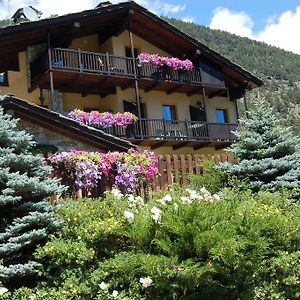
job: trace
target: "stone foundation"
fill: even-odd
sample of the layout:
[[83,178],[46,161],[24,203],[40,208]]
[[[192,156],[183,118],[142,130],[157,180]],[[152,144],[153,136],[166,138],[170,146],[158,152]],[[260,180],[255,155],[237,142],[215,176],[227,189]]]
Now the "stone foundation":
[[81,150],[94,151],[101,151],[101,149],[98,149],[86,144],[77,141],[66,136],[47,129],[37,125],[21,119],[18,123],[18,128],[25,131],[33,136],[35,141],[39,144],[49,145],[56,146],[59,151],[67,151],[71,149]]

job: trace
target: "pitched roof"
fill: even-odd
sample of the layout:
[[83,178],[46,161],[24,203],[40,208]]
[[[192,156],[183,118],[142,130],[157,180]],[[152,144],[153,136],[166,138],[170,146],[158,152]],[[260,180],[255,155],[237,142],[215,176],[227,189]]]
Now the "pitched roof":
[[[132,27],[135,34],[149,40],[167,52],[179,55],[186,53],[194,53],[198,48],[203,56],[219,64],[224,68],[224,72],[229,74],[229,76],[236,77],[243,83],[249,82],[251,87],[259,86],[263,84],[262,80],[220,54],[201,43],[151,12],[133,1],[128,1],[115,4],[100,6],[90,10],[86,10],[78,13],[73,13],[53,18],[44,19],[37,21],[23,23],[15,26],[8,26],[0,29],[0,57],[5,57],[7,64],[16,69],[18,68],[17,59],[17,55],[19,51],[23,51],[30,45],[38,44],[46,41],[47,34],[50,33],[53,37],[58,39],[64,33],[68,32],[75,22],[80,22],[81,26],[75,37],[77,37],[98,32],[110,32],[114,35],[121,31],[126,23],[130,11],[135,12],[132,16]],[[0,72],[2,63],[0,60]],[[162,40],[161,36],[165,36]]]
[[36,123],[40,126],[59,133],[70,136],[72,138],[86,144],[109,151],[127,151],[131,148],[135,148],[136,146],[126,140],[118,138],[112,135],[106,133],[101,130],[85,125],[60,114],[29,102],[12,96],[4,96],[4,97],[0,104],[4,109],[5,111],[12,110],[19,117],[30,121]]

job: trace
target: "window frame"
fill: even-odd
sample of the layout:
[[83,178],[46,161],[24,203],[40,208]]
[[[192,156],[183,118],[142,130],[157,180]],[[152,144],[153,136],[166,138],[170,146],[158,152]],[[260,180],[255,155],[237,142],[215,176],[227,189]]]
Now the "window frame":
[[[177,109],[176,105],[168,104],[162,104],[162,114],[163,120],[168,121],[178,121],[177,114]],[[164,107],[169,107],[173,109],[173,113],[174,119],[172,119],[172,113],[170,110],[171,115],[171,119],[170,120],[165,118],[164,109]]]
[[0,74],[4,74],[3,75],[5,79],[4,82],[0,82],[0,86],[9,86],[8,79],[8,73],[6,70],[5,72],[1,72]]
[[[228,114],[228,110],[223,108],[216,108],[216,122],[219,124],[228,124],[229,122]],[[222,111],[223,112],[224,122],[220,122],[218,116],[218,111]]]

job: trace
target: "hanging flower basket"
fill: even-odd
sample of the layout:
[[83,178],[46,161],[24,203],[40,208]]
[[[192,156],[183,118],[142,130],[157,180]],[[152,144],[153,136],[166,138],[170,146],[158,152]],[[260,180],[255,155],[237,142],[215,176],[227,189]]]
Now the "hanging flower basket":
[[108,128],[115,126],[119,126],[125,128],[134,123],[139,119],[133,114],[129,112],[119,113],[115,114],[108,112],[101,113],[97,111],[85,112],[79,109],[75,109],[68,113],[68,117],[81,123],[91,126],[95,127]]
[[191,61],[187,59],[185,60],[181,60],[177,58],[173,57],[167,57],[156,54],[141,53],[138,57],[138,61],[139,65],[140,66],[144,64],[151,64],[158,67],[165,67],[170,68],[176,70],[181,70],[192,71],[193,67],[193,63]]

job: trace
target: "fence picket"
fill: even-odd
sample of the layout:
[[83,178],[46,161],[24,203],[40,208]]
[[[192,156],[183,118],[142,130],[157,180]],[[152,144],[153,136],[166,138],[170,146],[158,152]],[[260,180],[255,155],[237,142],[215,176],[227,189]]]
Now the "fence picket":
[[166,162],[167,176],[167,180],[168,186],[172,185],[173,184],[173,180],[172,171],[171,159],[170,155],[166,155]]
[[196,175],[200,175],[201,173],[200,164],[200,160],[199,155],[196,155],[194,156],[195,160],[195,165]]
[[184,188],[187,184],[186,167],[186,162],[185,155],[180,155],[180,163],[182,174],[182,184]]
[[225,162],[237,162],[232,156],[226,154],[218,155],[213,156],[209,154],[195,155],[185,155],[167,155],[158,157],[158,165],[160,176],[154,180],[153,189],[154,190],[166,189],[170,186],[174,184],[180,184],[184,187],[188,185],[188,176],[194,174],[198,175],[205,174],[207,170],[206,171],[205,165],[201,165],[204,161],[209,160],[214,162],[218,164]]
[[178,184],[180,183],[179,172],[179,166],[178,157],[177,155],[173,155],[173,159],[174,173],[175,182],[173,183]]
[[190,176],[191,175],[193,175],[194,171],[194,166],[193,162],[192,155],[187,155],[188,168]]

